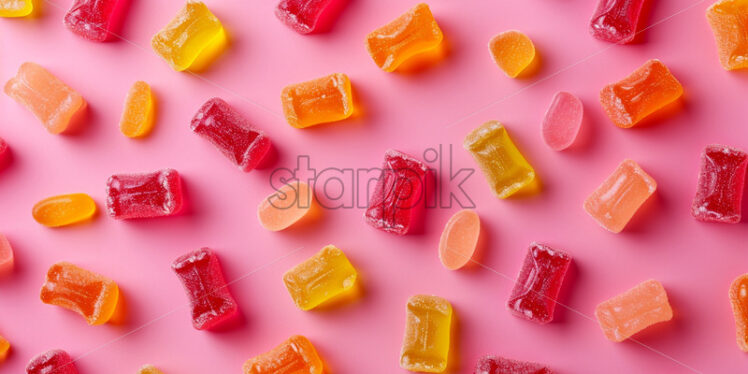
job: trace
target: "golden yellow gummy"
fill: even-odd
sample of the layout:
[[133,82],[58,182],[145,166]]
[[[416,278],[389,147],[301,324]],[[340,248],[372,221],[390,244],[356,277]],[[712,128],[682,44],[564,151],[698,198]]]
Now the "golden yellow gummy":
[[285,273],[283,277],[284,282],[292,298],[298,307],[303,310],[309,310],[353,287],[357,278],[357,272],[340,249],[332,245],[328,245],[312,257]]
[[450,344],[450,335],[452,311],[451,303],[440,297],[425,295],[416,295],[408,299],[406,328],[401,351],[400,366],[404,369],[411,371],[426,372],[442,372],[446,369]]
[[211,43],[218,41],[224,31],[221,23],[210,11],[203,2],[192,0],[188,0],[186,4],[169,24],[153,37],[152,44],[154,51],[171,65],[175,70],[180,71],[186,70]]
[[151,365],[144,365],[138,372],[138,374],[163,374],[160,370],[155,367]]
[[23,17],[28,15],[32,13],[33,9],[33,0],[0,0],[0,17]]

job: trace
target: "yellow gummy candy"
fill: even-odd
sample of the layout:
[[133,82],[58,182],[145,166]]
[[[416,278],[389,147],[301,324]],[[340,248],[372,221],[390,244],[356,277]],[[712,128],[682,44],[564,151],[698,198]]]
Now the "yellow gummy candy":
[[10,350],[10,344],[8,340],[1,336],[0,337],[0,362],[4,361],[8,355],[8,354]]
[[0,17],[21,17],[26,16],[32,13],[33,9],[33,0],[0,0]]
[[206,48],[219,39],[224,32],[222,24],[210,11],[203,2],[192,0],[188,0],[185,6],[180,10],[172,21],[152,38],[152,47],[156,53],[169,63],[176,71],[183,71],[190,67]]
[[446,369],[450,344],[450,334],[452,311],[451,304],[446,300],[435,296],[417,295],[410,298],[407,305],[407,319],[405,333],[402,346],[400,364],[402,368],[410,371],[427,372],[442,372]]
[[146,365],[139,369],[138,374],[163,374],[160,370],[155,367],[151,365]]
[[283,277],[284,282],[292,298],[298,307],[303,310],[309,310],[353,287],[357,278],[357,272],[340,249],[332,245],[328,245],[312,257],[285,273]]
[[96,205],[94,201],[90,196],[80,193],[75,194],[61,195],[48,198],[41,201],[34,205],[32,212],[34,219],[41,224],[50,227],[56,227],[68,225],[82,221],[92,217],[96,210]]
[[153,121],[153,100],[150,86],[146,83],[141,81],[137,81],[130,90],[126,99],[123,114],[120,123],[120,129],[123,134],[128,137],[139,137],[147,134],[151,129]]

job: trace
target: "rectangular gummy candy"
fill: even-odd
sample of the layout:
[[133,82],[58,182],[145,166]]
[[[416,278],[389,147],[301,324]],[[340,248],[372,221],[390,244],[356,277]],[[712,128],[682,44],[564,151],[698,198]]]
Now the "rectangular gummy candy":
[[287,86],[283,89],[281,97],[284,114],[289,124],[297,128],[303,128],[323,123],[339,121],[350,117],[353,112],[353,107],[351,83],[347,75],[339,73],[335,73],[327,76],[309,81]]
[[204,3],[194,0],[188,0],[184,7],[179,11],[173,20],[153,37],[152,44],[154,51],[171,65],[174,70],[183,71],[190,67],[200,54],[212,43],[219,39],[224,30],[222,24],[210,11]]
[[443,39],[443,34],[427,4],[420,3],[390,23],[368,34],[366,41],[369,53],[377,65],[385,71],[392,72],[407,59],[415,55],[437,47]]
[[595,310],[596,317],[607,339],[616,342],[620,342],[627,339],[642,330],[654,324],[670,320],[673,316],[666,292],[661,283],[655,280],[648,280],[621,294],[599,304]]
[[50,350],[35,357],[29,362],[26,368],[26,374],[79,374],[72,359],[67,352],[60,350]]
[[609,85],[603,88],[600,93],[600,101],[605,112],[615,125],[622,128],[630,128],[646,117],[678,99],[683,93],[683,87],[664,64],[658,60],[654,59],[647,62],[621,81]]
[[746,169],[748,165],[748,156],[745,152],[722,145],[708,145],[702,153],[701,171],[699,175],[697,191],[692,206],[692,215],[698,220],[710,222],[738,223],[741,219],[742,199],[745,181]]
[[275,12],[276,16],[285,24],[301,34],[307,34],[315,31],[318,22],[326,7],[330,4],[332,0],[281,0],[277,6]]
[[441,372],[446,369],[450,344],[452,309],[451,304],[446,300],[440,297],[425,295],[417,295],[410,298],[407,305],[407,318],[404,337],[401,352],[400,364],[401,368],[411,371],[428,372]]
[[177,171],[172,169],[164,169],[153,173],[133,174],[119,174],[113,175],[108,179],[106,191],[107,197],[107,210],[110,216],[116,219],[148,218],[173,215],[179,212],[183,203],[181,180]]
[[571,262],[571,257],[565,253],[537,243],[532,243],[530,247],[506,307],[515,315],[525,319],[543,324],[552,321],[558,295],[566,273]]
[[75,0],[71,8],[66,14],[64,18],[64,24],[73,32],[89,40],[94,41],[103,42],[109,38],[114,15],[118,0]]
[[635,162],[631,160],[624,160],[617,168],[584,202],[584,210],[603,227],[612,232],[618,233],[622,230],[645,201],[655,192],[657,185],[656,181],[650,176]]
[[192,321],[194,328],[201,330],[210,329],[234,317],[238,312],[238,307],[228,288],[218,258],[210,248],[202,248],[177,258],[172,264],[172,268],[182,283],[189,299],[191,308]]
[[357,278],[357,273],[343,252],[333,245],[328,245],[312,257],[285,273],[283,277],[284,283],[296,305],[303,310],[309,310],[353,287]]
[[425,194],[425,186],[428,167],[420,161],[410,156],[395,150],[388,150],[385,154],[385,159],[380,177],[370,199],[365,215],[366,222],[375,228],[400,235],[406,234],[411,227],[415,208],[423,202],[422,198]]
[[536,363],[519,361],[491,355],[487,355],[480,358],[475,367],[474,374],[552,374],[552,371],[548,368],[542,365]]
[[192,131],[209,141],[222,153],[243,171],[247,172],[253,170],[266,155],[271,145],[269,138],[261,131],[253,127],[245,117],[220,98],[212,98],[202,105],[193,118],[191,124]]
[[8,81],[4,88],[5,93],[34,114],[43,124],[50,133],[57,134],[64,132],[68,127],[75,116],[85,108],[87,102],[75,91],[45,69],[34,63],[26,62],[20,67],[16,76]]
[[748,68],[748,0],[722,0],[716,2],[707,9],[706,15],[713,32],[717,46],[720,62],[724,69],[729,70]]
[[748,274],[743,274],[734,280],[731,285],[729,291],[729,296],[734,316],[736,327],[737,344],[742,351],[748,352]]
[[41,290],[40,297],[43,303],[64,307],[76,312],[85,317],[89,325],[99,325],[107,322],[114,313],[118,302],[119,290],[115,282],[105,277],[66,262],[61,262],[51,266],[47,273],[45,282]]
[[306,337],[297,335],[290,338],[270,351],[252,358],[245,362],[243,369],[244,374],[323,374],[323,364],[314,347]]
[[467,135],[463,143],[464,148],[469,151],[482,171],[495,195],[501,199],[505,199],[531,183],[535,178],[535,171],[522,155],[510,138],[505,128],[498,121],[489,121]]
[[636,34],[636,30],[644,0],[600,0],[597,8],[590,22],[590,33],[597,39],[608,42],[624,44],[632,41]]
[[23,17],[28,15],[33,12],[33,0],[0,0],[0,17]]

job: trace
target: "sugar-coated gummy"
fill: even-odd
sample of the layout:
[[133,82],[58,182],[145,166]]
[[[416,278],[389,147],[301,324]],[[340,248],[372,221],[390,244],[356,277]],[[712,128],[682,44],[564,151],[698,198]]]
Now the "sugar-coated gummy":
[[32,217],[39,223],[48,227],[57,227],[64,226],[84,221],[91,218],[96,213],[96,205],[93,199],[89,195],[81,193],[75,193],[73,194],[60,195],[47,198],[35,204],[32,209]]
[[442,372],[447,368],[449,354],[452,312],[452,305],[446,300],[437,296],[423,295],[414,295],[408,301],[406,311],[406,326],[401,350],[400,367],[409,371],[426,372]]
[[491,355],[487,355],[480,358],[476,364],[473,374],[552,374],[552,371],[547,367],[543,365],[531,362],[527,362]]
[[595,310],[597,320],[607,339],[616,342],[621,342],[651,325],[672,319],[673,313],[665,290],[661,283],[655,280],[648,280],[621,294],[599,304]]
[[339,121],[350,117],[353,112],[353,104],[351,82],[347,75],[340,73],[335,73],[327,76],[300,83],[287,86],[282,90],[281,98],[284,114],[288,123],[292,126],[298,128],[303,128],[323,123]]
[[286,229],[302,219],[305,215],[309,213],[313,206],[313,195],[312,190],[308,184],[298,181],[293,181],[281,187],[262,201],[258,206],[258,219],[262,227],[271,231],[278,231]]
[[145,365],[139,369],[138,374],[163,374],[160,370],[155,367],[151,365]]
[[118,1],[128,1],[126,0],[75,0],[64,18],[64,22],[65,26],[76,34],[92,41],[102,42],[109,39],[114,16]]
[[14,255],[12,247],[9,242],[5,235],[0,234],[0,276],[2,276],[12,272],[14,265]]
[[708,222],[739,223],[741,219],[742,199],[745,181],[746,169],[748,165],[748,153],[723,145],[712,144],[706,147],[701,156],[701,169],[698,180],[698,185],[692,206],[692,215],[698,220]]
[[748,67],[748,0],[722,0],[716,2],[707,9],[706,14],[709,23],[712,29],[717,46],[720,63],[725,70],[743,69]]
[[26,374],[78,374],[78,371],[72,359],[67,352],[60,350],[50,350],[31,359],[26,368]]
[[168,24],[152,38],[152,47],[156,53],[166,61],[174,70],[181,71],[188,69],[203,51],[214,42],[218,40],[224,31],[221,23],[210,11],[204,3],[194,0],[187,0],[186,4]]
[[535,47],[530,38],[521,32],[516,30],[510,30],[501,33],[493,37],[489,42],[489,50],[494,61],[508,77],[515,78],[531,64],[535,58],[536,52]]
[[640,14],[645,0],[599,0],[596,10],[590,22],[590,33],[597,39],[604,41],[623,44],[631,42],[635,37]]
[[748,274],[744,274],[734,279],[729,290],[729,297],[735,321],[737,345],[743,352],[748,352]]
[[480,219],[476,212],[469,209],[463,209],[454,214],[447,222],[440,238],[439,245],[439,257],[441,262],[444,267],[450,270],[456,270],[466,265],[472,258],[476,250],[480,233]]
[[0,17],[23,17],[29,15],[33,12],[33,0],[0,0]]
[[556,151],[564,150],[573,144],[579,132],[583,118],[583,105],[579,98],[568,92],[558,92],[552,100],[551,104],[546,113],[542,125],[542,134],[544,142],[552,149]]
[[315,31],[318,21],[332,0],[281,0],[275,10],[276,16],[285,24],[301,34],[307,34]]
[[307,338],[303,336],[296,335],[291,337],[283,343],[269,351],[247,360],[243,366],[243,374],[323,374],[323,363],[312,343]]
[[115,282],[103,276],[66,262],[61,262],[51,266],[47,273],[45,282],[41,289],[40,298],[44,303],[63,307],[76,312],[83,316],[90,325],[98,325],[106,323],[115,312],[119,298],[119,289]]
[[120,122],[120,130],[124,136],[134,138],[146,135],[151,129],[153,121],[154,110],[153,108],[154,102],[150,86],[145,82],[141,81],[137,81],[132,86],[127,95],[123,112]]
[[357,278],[357,272],[345,255],[343,251],[333,245],[328,245],[315,255],[288,271],[283,276],[284,283],[296,306],[303,310],[309,310],[353,287]]
[[165,169],[151,173],[131,174],[115,174],[108,179],[106,191],[107,199],[107,211],[112,218],[121,219],[147,218],[173,215],[179,212],[183,204],[183,198],[181,184],[181,179],[177,171],[172,169]]

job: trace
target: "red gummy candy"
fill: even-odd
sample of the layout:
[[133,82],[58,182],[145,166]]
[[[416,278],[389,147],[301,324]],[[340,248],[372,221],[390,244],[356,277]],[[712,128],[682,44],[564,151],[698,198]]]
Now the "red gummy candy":
[[117,5],[117,0],[75,0],[72,6],[65,16],[64,23],[71,31],[89,40],[100,42],[106,41],[109,37],[113,20],[113,15]]
[[298,32],[302,34],[307,34],[314,31],[320,18],[326,7],[330,4],[332,0],[281,0],[275,11],[276,16],[284,23]]
[[365,220],[372,226],[381,230],[401,235],[407,234],[411,226],[414,211],[422,201],[428,168],[420,161],[410,156],[395,150],[388,150],[385,154],[385,160],[382,168],[382,172],[370,200],[369,205],[365,213]]
[[183,201],[180,176],[175,169],[164,169],[153,173],[135,174],[124,174],[112,175],[107,182],[107,210],[110,216],[116,219],[148,218],[174,215],[181,209]]
[[624,44],[633,40],[636,34],[636,29],[644,0],[600,0],[595,13],[590,22],[590,33],[597,39],[613,43],[619,43]]
[[61,350],[51,350],[35,357],[29,362],[26,368],[26,374],[79,374],[69,354]]
[[487,355],[479,359],[474,370],[474,374],[552,374],[552,371],[548,368],[542,365],[536,363],[519,361],[491,355]]
[[0,160],[5,157],[5,154],[8,148],[7,142],[4,139],[0,138]]
[[516,316],[542,324],[552,321],[557,298],[565,275],[571,261],[571,257],[565,253],[537,243],[532,243],[530,247],[512,293],[507,303],[507,307]]
[[748,164],[748,153],[722,145],[708,145],[702,153],[702,161],[697,190],[692,206],[692,214],[696,219],[707,222],[738,223],[741,219],[741,213],[742,199],[745,181],[746,168]]
[[213,98],[203,104],[191,121],[191,130],[209,141],[244,172],[249,171],[255,168],[267,153],[270,147],[270,141],[263,132],[256,129],[237,111],[220,98]]
[[217,256],[208,248],[202,248],[177,258],[172,264],[172,268],[182,282],[190,302],[193,326],[199,330],[210,329],[235,316],[238,311],[238,307],[227,286]]

